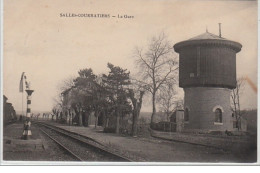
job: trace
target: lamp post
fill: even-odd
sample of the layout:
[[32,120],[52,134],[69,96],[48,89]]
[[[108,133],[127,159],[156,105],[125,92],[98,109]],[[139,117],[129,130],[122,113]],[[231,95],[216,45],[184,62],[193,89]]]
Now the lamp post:
[[30,139],[31,134],[32,136],[31,129],[31,120],[30,122],[31,114],[31,96],[34,90],[32,90],[28,88],[29,89],[25,90],[27,94],[27,104],[26,119],[24,125],[24,127],[22,139],[26,140]]

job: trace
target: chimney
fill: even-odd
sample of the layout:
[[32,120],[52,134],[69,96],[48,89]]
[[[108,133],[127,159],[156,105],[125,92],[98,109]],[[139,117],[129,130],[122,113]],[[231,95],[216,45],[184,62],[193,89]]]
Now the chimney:
[[221,23],[219,23],[219,37],[221,37]]

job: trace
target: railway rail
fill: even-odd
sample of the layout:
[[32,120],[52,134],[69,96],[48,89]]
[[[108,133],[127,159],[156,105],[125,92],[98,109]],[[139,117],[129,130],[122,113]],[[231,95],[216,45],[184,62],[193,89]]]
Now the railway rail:
[[34,124],[38,126],[43,133],[45,134],[59,145],[75,159],[79,161],[95,161],[116,162],[131,162],[132,160],[113,151],[111,151],[103,145],[102,144],[97,142],[90,138],[80,135],[76,133],[70,132],[61,128],[48,124],[40,122],[34,122]]

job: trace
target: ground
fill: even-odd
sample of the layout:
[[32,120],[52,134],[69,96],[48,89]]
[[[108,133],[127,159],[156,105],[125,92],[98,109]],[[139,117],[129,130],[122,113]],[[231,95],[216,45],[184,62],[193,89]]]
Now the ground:
[[[95,129],[94,127],[84,127],[70,126],[53,123],[63,128],[92,138],[115,151],[116,151],[138,162],[164,162],[177,163],[183,162],[222,163],[237,163],[254,162],[256,158],[255,152],[252,154],[243,154],[232,151],[197,145],[186,143],[170,141],[151,137],[137,137],[123,136],[110,133],[103,133],[100,128]],[[43,134],[32,124],[33,141],[39,141],[34,149],[26,149],[23,152],[23,148],[26,148],[25,145],[18,145],[22,132],[23,124],[21,123],[15,123],[8,126],[4,130],[4,149],[3,160],[15,160],[54,161],[68,161],[72,160],[68,155],[62,152],[56,144],[55,144]]]
[[4,128],[3,151],[4,149],[3,156],[3,160],[8,161],[73,161],[73,159],[61,150],[53,141],[48,138],[43,134],[33,125],[31,131],[32,129],[32,135],[33,133],[31,140],[27,141],[25,140],[21,140],[21,138],[23,130],[23,123],[14,123]]

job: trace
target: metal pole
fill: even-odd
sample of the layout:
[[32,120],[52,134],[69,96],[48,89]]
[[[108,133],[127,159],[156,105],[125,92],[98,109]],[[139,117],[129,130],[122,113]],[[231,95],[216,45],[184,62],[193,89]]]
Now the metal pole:
[[22,117],[24,115],[23,108],[23,91],[22,94]]
[[219,23],[219,37],[223,36],[221,34],[221,23]]

